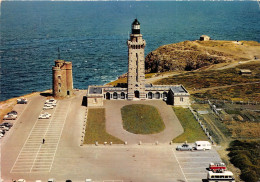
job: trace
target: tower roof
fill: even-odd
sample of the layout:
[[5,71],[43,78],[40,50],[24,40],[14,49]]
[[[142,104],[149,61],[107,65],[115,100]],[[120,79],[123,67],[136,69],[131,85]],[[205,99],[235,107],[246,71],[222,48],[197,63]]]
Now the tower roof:
[[140,23],[136,18],[132,24],[133,25],[140,25]]

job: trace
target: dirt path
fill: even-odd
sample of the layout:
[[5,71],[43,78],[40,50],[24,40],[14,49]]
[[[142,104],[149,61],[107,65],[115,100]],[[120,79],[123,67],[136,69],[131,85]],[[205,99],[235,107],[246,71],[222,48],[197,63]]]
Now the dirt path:
[[155,83],[155,82],[165,78],[171,77],[172,76],[182,74],[180,73],[173,72],[171,73],[162,73],[157,76],[153,76],[152,78],[146,78],[145,80],[146,84],[151,84]]
[[225,144],[228,140],[226,137],[221,131],[215,124],[208,115],[204,115],[203,117],[207,123],[208,124],[209,124],[216,134],[217,135],[218,135],[221,141],[222,144],[224,142]]
[[[157,141],[160,143],[168,143],[174,138],[178,136],[184,132],[183,128],[173,110],[171,106],[162,101],[158,100],[148,101],[132,101],[132,102],[121,100],[123,101],[115,100],[108,100],[104,102],[104,106],[106,110],[106,129],[108,133],[124,141],[126,141],[130,144],[137,144],[140,140],[143,143],[154,143]],[[165,129],[160,133],[144,135],[142,134],[134,134],[124,130],[122,123],[121,108],[126,105],[130,105],[131,104],[142,104],[151,105],[158,109],[163,120],[165,125]]]

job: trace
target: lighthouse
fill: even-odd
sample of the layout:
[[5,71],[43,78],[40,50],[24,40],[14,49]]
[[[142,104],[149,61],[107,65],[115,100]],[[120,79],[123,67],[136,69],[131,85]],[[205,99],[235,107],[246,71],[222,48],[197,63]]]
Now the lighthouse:
[[137,99],[143,100],[146,98],[145,87],[145,66],[144,49],[146,45],[146,43],[142,36],[140,29],[140,23],[136,18],[132,24],[132,32],[131,32],[129,40],[127,41],[128,49],[128,76],[127,80],[128,84],[128,91],[127,89],[128,95],[128,100],[132,100]]

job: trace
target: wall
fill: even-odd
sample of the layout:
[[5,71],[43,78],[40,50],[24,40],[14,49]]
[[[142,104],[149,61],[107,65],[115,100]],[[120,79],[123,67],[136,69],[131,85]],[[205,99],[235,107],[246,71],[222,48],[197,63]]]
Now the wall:
[[90,106],[103,106],[103,98],[101,97],[94,97],[96,98],[92,97],[88,97],[87,100],[87,104],[88,108]]

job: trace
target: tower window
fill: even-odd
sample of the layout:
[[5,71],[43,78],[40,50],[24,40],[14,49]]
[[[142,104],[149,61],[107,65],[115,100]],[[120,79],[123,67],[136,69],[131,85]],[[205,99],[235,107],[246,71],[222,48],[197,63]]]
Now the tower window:
[[58,76],[58,79],[61,80],[61,76]]
[[58,83],[59,87],[61,87],[61,83]]

